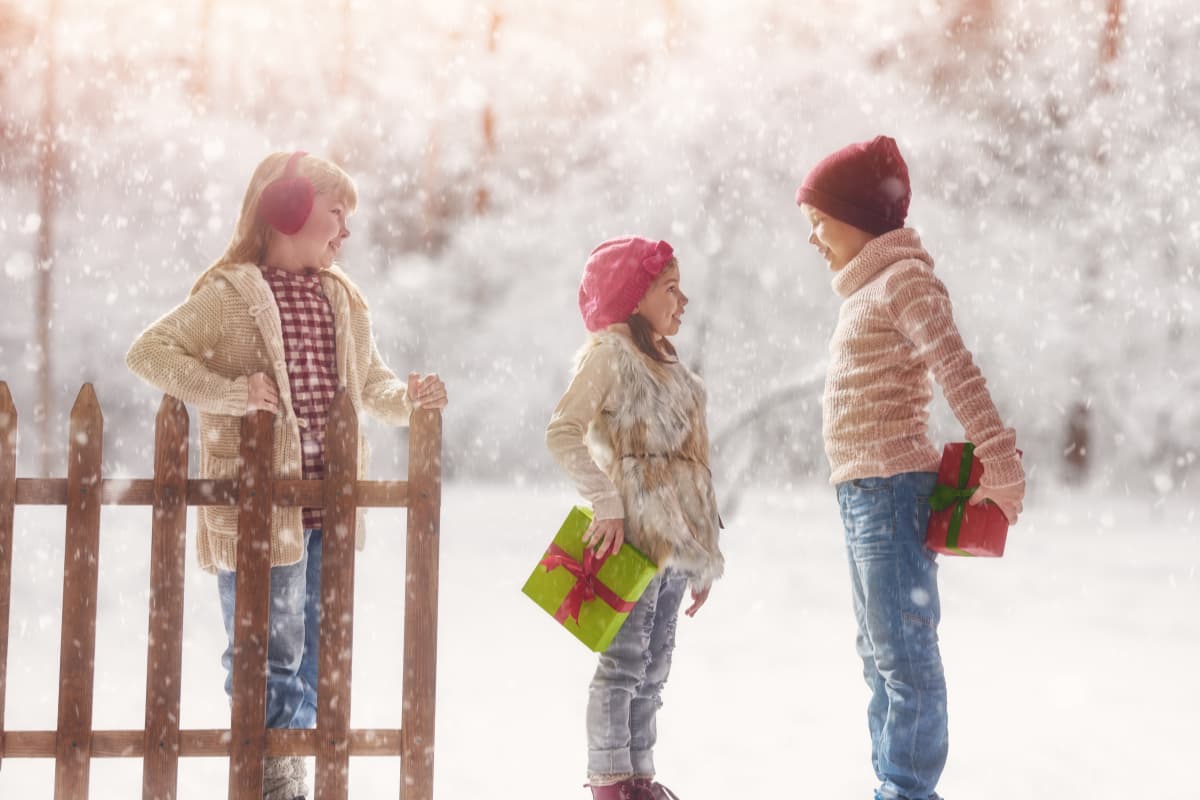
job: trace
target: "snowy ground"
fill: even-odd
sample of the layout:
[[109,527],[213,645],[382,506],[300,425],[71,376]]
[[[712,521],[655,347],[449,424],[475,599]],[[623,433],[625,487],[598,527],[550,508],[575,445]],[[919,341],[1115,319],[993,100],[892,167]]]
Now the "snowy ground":
[[[943,646],[951,694],[952,756],[940,788],[949,799],[1177,797],[1194,785],[1192,759],[1200,747],[1200,685],[1195,678],[1200,656],[1200,535],[1195,502],[1178,496],[1162,503],[1092,494],[1031,502],[1002,561],[942,560]],[[681,622],[674,670],[660,722],[659,776],[683,798],[868,797],[871,786],[865,727],[866,690],[860,681],[836,507],[827,488],[814,486],[791,493],[761,493],[746,501],[725,534],[728,573],[697,618]],[[594,658],[518,592],[572,497],[559,490],[448,486],[444,495],[436,795],[447,800],[586,798],[582,774],[584,701]],[[62,561],[61,510],[18,508],[6,718],[9,730],[54,727]],[[104,509],[95,727],[141,728],[144,696],[148,511]],[[401,513],[375,511],[368,558],[359,559],[353,725],[398,727],[399,618],[388,592],[402,566]],[[185,728],[223,727],[228,723],[217,657],[223,645],[213,580],[189,564],[182,722]],[[0,770],[0,797],[52,797],[53,762],[6,760]],[[140,797],[140,761],[96,760],[92,770],[92,798]],[[397,759],[354,759],[352,797],[397,797]],[[180,799],[223,797],[226,783],[222,759],[192,759],[181,765]]]

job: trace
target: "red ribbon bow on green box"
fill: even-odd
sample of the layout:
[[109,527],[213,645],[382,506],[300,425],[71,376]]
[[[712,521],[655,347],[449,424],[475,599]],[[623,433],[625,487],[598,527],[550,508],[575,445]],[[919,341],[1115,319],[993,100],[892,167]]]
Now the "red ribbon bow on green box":
[[576,583],[563,600],[554,616],[560,624],[570,617],[578,624],[581,609],[583,604],[598,597],[615,610],[627,614],[636,606],[636,602],[626,601],[601,582],[596,576],[608,557],[598,558],[592,548],[585,546],[582,564],[557,545],[551,544],[545,556],[539,563],[549,571],[560,567],[565,569],[576,577]]

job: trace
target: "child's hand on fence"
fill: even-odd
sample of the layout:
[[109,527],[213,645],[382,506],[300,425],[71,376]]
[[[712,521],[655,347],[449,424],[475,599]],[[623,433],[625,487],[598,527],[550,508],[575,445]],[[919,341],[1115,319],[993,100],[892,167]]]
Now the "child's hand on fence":
[[582,540],[586,547],[596,546],[596,556],[602,558],[608,553],[616,554],[624,543],[624,521],[621,517],[614,519],[595,519],[584,534]]
[[249,376],[248,381],[247,414],[262,410],[268,411],[274,414],[278,414],[278,392],[274,381],[264,373],[260,372]]
[[414,408],[435,409],[445,408],[448,403],[448,398],[445,385],[435,373],[420,377],[418,372],[410,372],[408,376],[408,396]]
[[694,617],[696,613],[705,603],[711,590],[711,585],[702,591],[698,591],[693,588],[691,592],[692,602],[691,606],[686,609],[684,613],[689,617]]
[[1014,525],[1023,508],[1022,502],[1024,493],[1024,484],[1015,484],[1010,486],[998,487],[989,487],[981,485],[969,498],[968,503],[972,505],[977,505],[985,501],[991,502],[998,506],[1008,521],[1010,525]]

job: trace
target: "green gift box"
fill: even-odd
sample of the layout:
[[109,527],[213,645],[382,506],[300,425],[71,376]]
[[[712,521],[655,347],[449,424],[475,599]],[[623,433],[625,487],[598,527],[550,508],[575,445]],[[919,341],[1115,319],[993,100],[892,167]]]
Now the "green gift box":
[[605,651],[658,570],[652,561],[627,542],[616,554],[598,558],[592,548],[585,548],[582,538],[593,518],[592,510],[575,505],[571,510],[547,551],[521,590],[564,627],[592,650],[598,652]]

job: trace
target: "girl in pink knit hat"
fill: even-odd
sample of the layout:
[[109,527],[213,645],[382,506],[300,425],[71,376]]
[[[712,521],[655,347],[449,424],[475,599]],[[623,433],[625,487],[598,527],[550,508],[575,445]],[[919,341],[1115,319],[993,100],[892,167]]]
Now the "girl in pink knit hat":
[[970,503],[994,502],[1013,524],[1021,510],[1025,483],[1012,429],[1005,427],[953,319],[951,302],[915,229],[903,227],[911,195],[907,167],[893,139],[884,136],[848,146],[823,159],[806,176],[795,198],[812,227],[809,242],[819,251],[833,274],[832,287],[843,300],[831,343],[831,358],[823,398],[823,434],[844,526],[858,630],[857,647],[871,696],[868,708],[872,761],[879,782],[875,800],[925,800],[938,797],[935,790],[948,753],[946,687],[937,634],[940,612],[935,555],[923,545],[940,453],[926,434],[932,372],[984,468],[982,483]]
[[704,386],[698,376],[682,364],[668,338],[678,332],[688,301],[680,286],[680,268],[669,243],[624,236],[601,244],[590,254],[579,290],[579,306],[590,336],[578,354],[573,379],[554,412],[546,433],[548,449],[594,507],[594,521],[583,538],[601,556],[618,551],[626,540],[650,557],[660,569],[607,650],[602,654],[590,688],[587,716],[589,788],[600,800],[665,800],[675,795],[654,780],[655,719],[671,664],[676,619],[689,585],[692,601],[685,613],[692,617],[707,600],[712,582],[723,573],[723,558],[718,545],[720,522],[709,468]]

